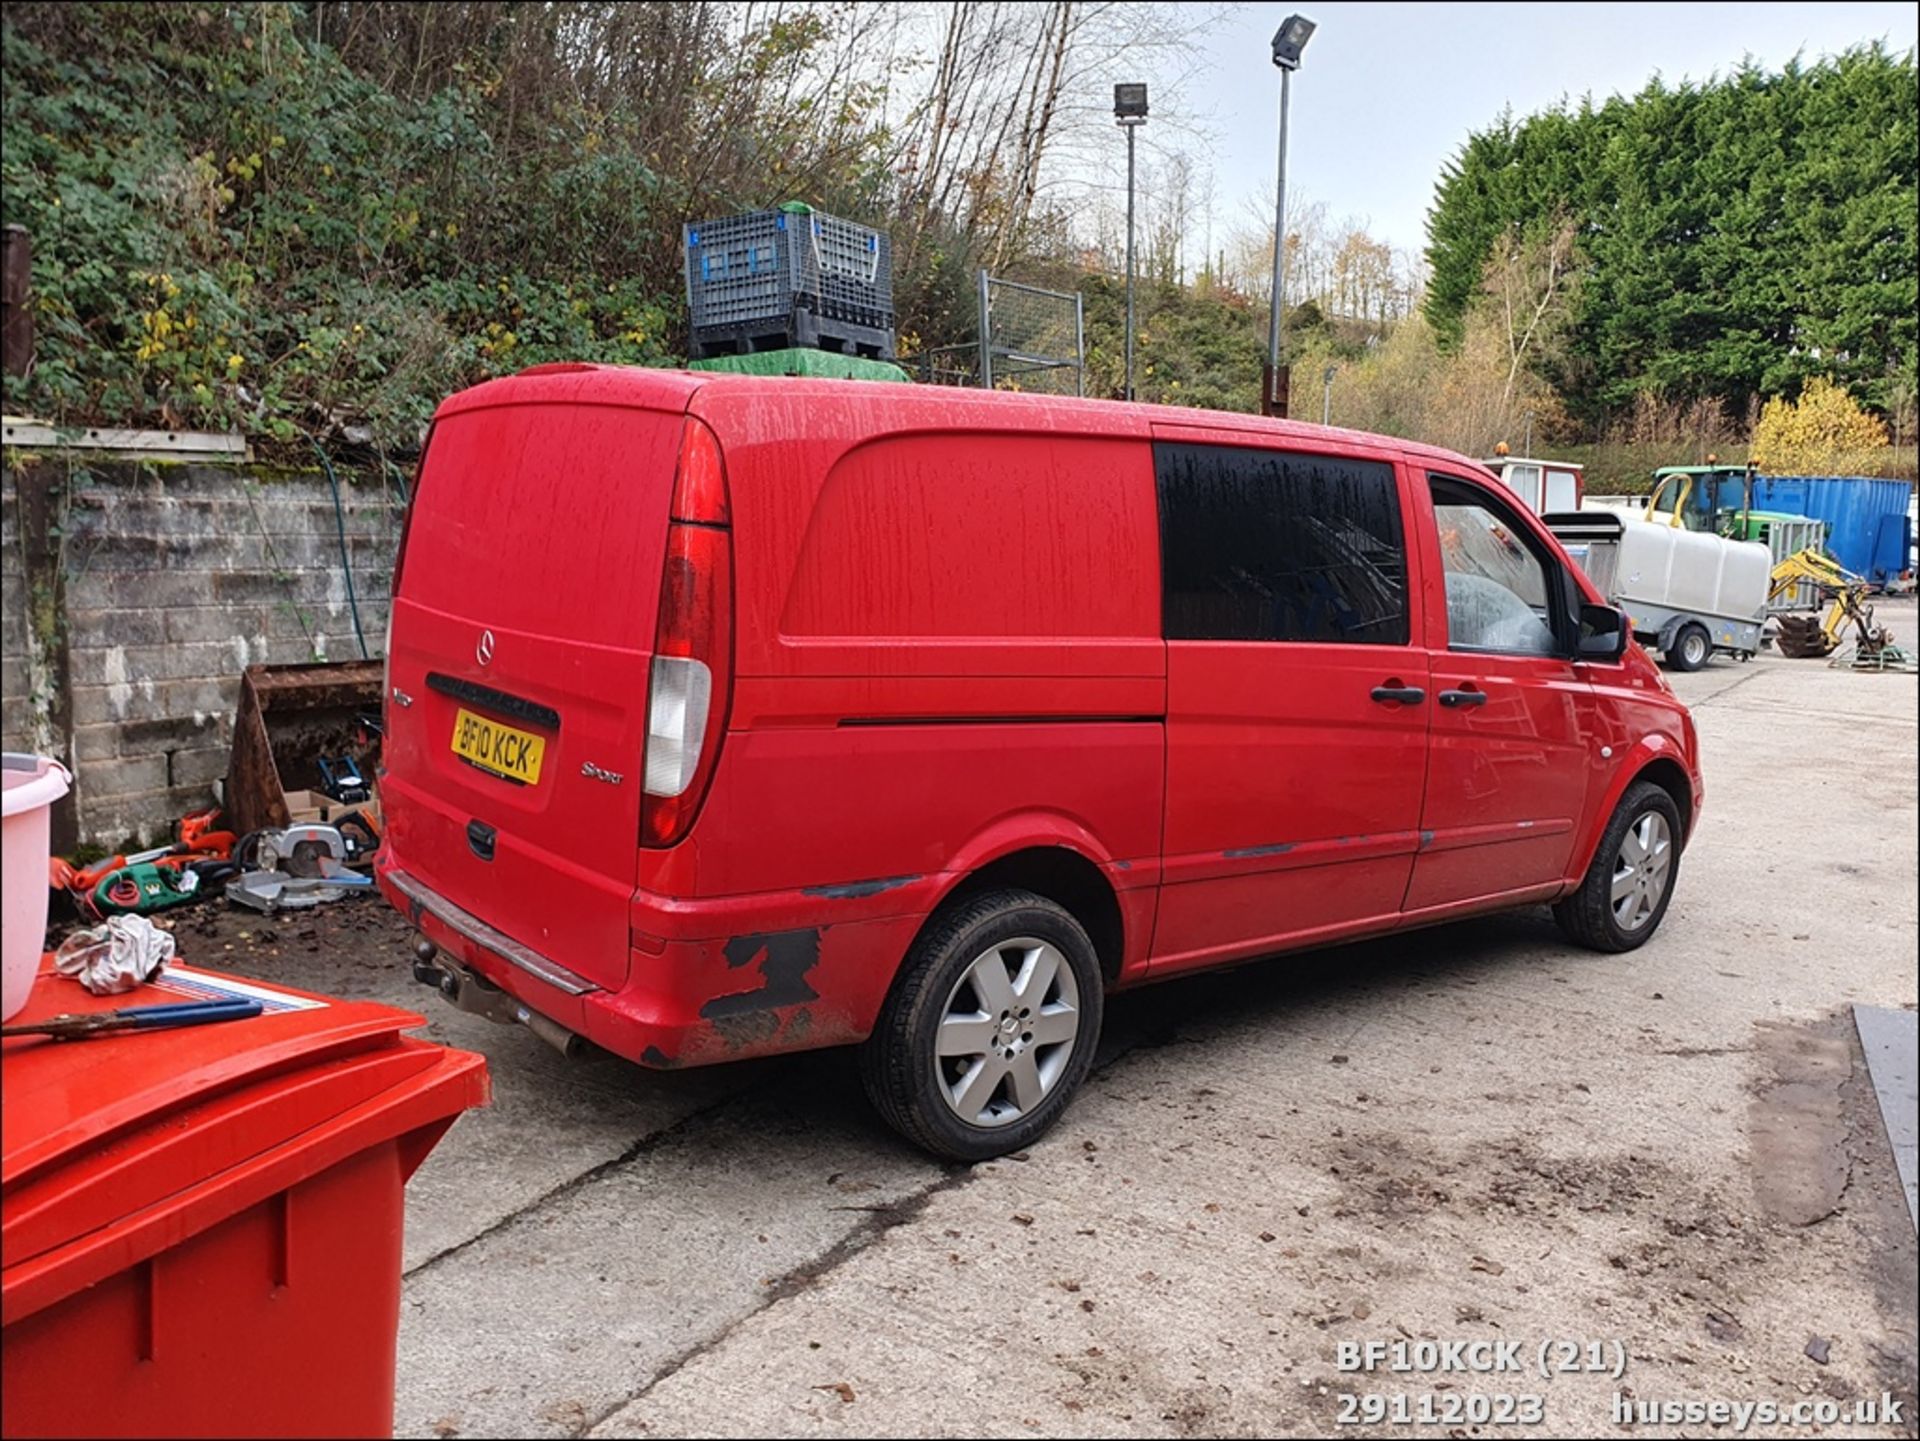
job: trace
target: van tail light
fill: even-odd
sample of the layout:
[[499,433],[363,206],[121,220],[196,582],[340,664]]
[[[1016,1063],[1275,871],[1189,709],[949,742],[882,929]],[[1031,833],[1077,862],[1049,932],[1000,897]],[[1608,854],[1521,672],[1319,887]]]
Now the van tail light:
[[381,695],[382,736],[392,735],[390,707],[392,695],[392,650],[394,613],[401,591],[401,580],[413,516],[417,507],[420,484],[424,476],[433,433],[431,425],[423,442],[410,487],[407,492],[390,583],[388,608],[382,654],[383,672]]
[[648,700],[648,725],[643,762],[642,845],[669,847],[684,837],[697,814],[715,770],[728,711],[732,665],[732,555],[726,478],[717,440],[703,423],[689,418],[675,481]]

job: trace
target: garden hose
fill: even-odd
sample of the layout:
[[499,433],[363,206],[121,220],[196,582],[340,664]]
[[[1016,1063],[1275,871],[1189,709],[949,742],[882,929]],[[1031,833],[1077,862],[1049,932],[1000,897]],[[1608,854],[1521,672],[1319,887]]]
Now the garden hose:
[[352,573],[339,484],[326,453],[316,437],[308,436],[309,440],[320,459],[331,488],[344,578],[356,638],[362,659],[370,659],[370,652],[363,632]]

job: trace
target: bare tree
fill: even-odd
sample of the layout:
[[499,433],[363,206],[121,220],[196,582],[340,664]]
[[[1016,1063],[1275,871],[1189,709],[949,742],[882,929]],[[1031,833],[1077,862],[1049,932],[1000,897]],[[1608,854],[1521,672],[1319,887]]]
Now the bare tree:
[[1194,186],[1191,162],[1184,152],[1176,152],[1151,168],[1147,176],[1148,216],[1145,239],[1143,271],[1165,285],[1184,281],[1187,268],[1185,262],[1194,220]]
[[1506,377],[1502,393],[1502,411],[1509,410],[1524,366],[1537,367],[1544,351],[1558,342],[1571,315],[1575,275],[1575,228],[1571,221],[1560,221],[1548,235],[1531,239],[1512,234],[1496,246],[1488,261],[1483,288],[1500,328],[1507,354]]
[[[910,40],[889,90],[889,123],[898,138],[899,212],[910,224],[908,246],[931,217],[938,216],[969,240],[988,263],[999,267],[1025,252],[1036,233],[1076,214],[1097,233],[1103,193],[1118,152],[1112,141],[1107,80],[1137,78],[1140,68],[1156,68],[1162,75],[1154,132],[1171,134],[1179,129],[1177,95],[1182,65],[1192,60],[1195,40],[1222,9],[1131,4],[1116,0],[948,0],[939,4],[903,7],[931,51],[931,63],[921,65]],[[925,70],[924,89],[909,78]]]

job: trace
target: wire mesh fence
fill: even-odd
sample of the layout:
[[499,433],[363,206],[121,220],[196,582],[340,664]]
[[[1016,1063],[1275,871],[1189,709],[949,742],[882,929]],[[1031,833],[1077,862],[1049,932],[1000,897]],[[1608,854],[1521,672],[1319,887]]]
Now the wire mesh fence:
[[919,355],[920,377],[927,383],[966,387],[980,386],[980,346],[976,341],[932,348]]
[[978,297],[981,339],[978,343],[937,347],[921,356],[922,378],[932,383],[1066,395],[1084,394],[1084,322],[1081,297],[1076,293],[1055,292],[994,277],[984,270],[978,274]]

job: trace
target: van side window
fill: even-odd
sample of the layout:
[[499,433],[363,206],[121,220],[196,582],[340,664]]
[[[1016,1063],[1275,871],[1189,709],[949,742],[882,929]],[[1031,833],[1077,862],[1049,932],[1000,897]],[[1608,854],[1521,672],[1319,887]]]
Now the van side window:
[[1406,552],[1394,469],[1387,463],[1263,449],[1179,443],[1154,444],[1162,549],[1164,635],[1169,639],[1345,643],[1404,645],[1409,641]]
[[1447,593],[1449,649],[1551,656],[1557,652],[1549,570],[1522,527],[1472,487],[1437,475],[1430,477]]

